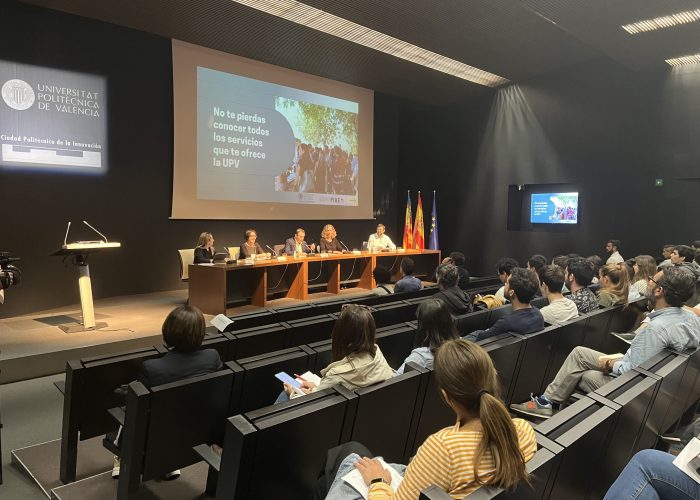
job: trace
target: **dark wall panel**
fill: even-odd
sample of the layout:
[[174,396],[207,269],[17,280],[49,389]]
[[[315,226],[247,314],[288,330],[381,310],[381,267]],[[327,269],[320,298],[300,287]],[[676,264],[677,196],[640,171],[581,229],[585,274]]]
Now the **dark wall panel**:
[[[48,254],[61,246],[67,221],[72,219],[71,239],[96,239],[79,221],[86,219],[113,240],[122,242],[123,248],[91,257],[94,296],[98,298],[127,294],[145,293],[179,288],[177,248],[193,247],[200,232],[212,231],[219,245],[239,245],[248,226],[257,228],[260,242],[272,245],[291,235],[297,226],[305,227],[309,239],[317,241],[324,221],[186,221],[169,219],[172,193],[172,80],[170,39],[13,2],[3,2],[0,32],[0,59],[101,74],[107,78],[109,118],[109,170],[104,177],[92,177],[33,172],[0,171],[2,191],[3,235],[0,248],[22,258],[23,284],[8,291],[5,304],[0,309],[0,318],[57,307],[79,301],[75,268]],[[389,96],[375,95],[374,192],[375,217],[389,227],[392,234],[401,231],[396,222],[396,185],[398,162],[398,125],[400,101]],[[335,224],[341,238],[349,245],[359,245],[374,229],[374,221],[327,221]]]
[[[679,71],[629,72],[606,61],[597,61],[496,91],[487,99],[448,109],[416,112],[402,120],[400,150],[402,172],[399,185],[399,200],[406,188],[437,189],[442,251],[461,250],[467,254],[469,267],[477,274],[492,273],[498,258],[511,255],[523,263],[533,252],[550,256],[561,253],[601,254],[607,238],[622,239],[622,254],[629,258],[641,253],[660,254],[662,243],[687,243],[700,238],[696,222],[700,212],[700,142],[698,113],[700,109],[700,70],[692,68]],[[520,231],[507,231],[509,184],[572,184],[580,189],[580,224],[572,228],[548,230],[526,226]],[[664,179],[663,187],[654,187],[656,178]]]

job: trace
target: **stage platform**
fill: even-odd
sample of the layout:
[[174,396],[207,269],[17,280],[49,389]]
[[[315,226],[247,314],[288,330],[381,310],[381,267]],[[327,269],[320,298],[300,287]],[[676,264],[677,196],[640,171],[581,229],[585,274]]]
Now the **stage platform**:
[[[0,384],[30,379],[64,372],[66,361],[129,350],[161,343],[161,330],[162,322],[170,311],[187,300],[187,289],[173,291],[108,298],[95,301],[96,320],[108,323],[106,328],[87,332],[65,333],[57,325],[80,320],[80,304],[23,316],[0,320]],[[268,301],[267,308],[278,308],[300,304],[299,300],[282,298]],[[243,305],[226,310],[229,316],[263,310],[263,308],[250,305]],[[340,296],[353,296],[368,295],[367,289],[347,288],[340,291]],[[309,303],[337,298],[338,295],[327,293],[315,293]],[[208,324],[213,316],[205,315]]]

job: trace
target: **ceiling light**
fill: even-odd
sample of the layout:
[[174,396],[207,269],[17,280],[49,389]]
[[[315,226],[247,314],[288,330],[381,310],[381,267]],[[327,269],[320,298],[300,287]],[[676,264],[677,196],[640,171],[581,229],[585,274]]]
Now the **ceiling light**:
[[700,63],[700,53],[690,55],[682,56],[674,58],[666,59],[665,62],[672,66],[679,66],[692,64],[696,64]]
[[268,13],[287,20],[376,50],[471,82],[490,87],[495,87],[509,83],[508,79],[502,77],[433,52],[374,30],[337,16],[294,0],[231,0],[237,3]]
[[700,9],[696,9],[694,10],[681,12],[667,16],[659,17],[652,19],[639,21],[629,24],[623,25],[622,28],[630,34],[639,34],[639,33],[668,28],[683,24],[694,22],[700,20]]

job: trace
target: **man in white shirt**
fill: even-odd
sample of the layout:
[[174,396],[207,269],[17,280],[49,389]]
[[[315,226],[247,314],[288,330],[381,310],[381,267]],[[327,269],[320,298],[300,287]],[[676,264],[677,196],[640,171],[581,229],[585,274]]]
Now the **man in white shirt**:
[[575,302],[563,296],[562,291],[565,279],[565,273],[563,269],[556,265],[548,265],[541,268],[539,275],[541,283],[540,286],[543,296],[548,297],[549,305],[545,306],[540,309],[546,323],[553,325],[560,325],[579,316],[578,309]]
[[396,246],[391,240],[385,233],[385,226],[382,224],[378,224],[376,233],[369,236],[368,241],[368,250],[395,250]]
[[625,260],[619,252],[619,248],[621,243],[620,240],[611,239],[606,242],[606,251],[609,255],[606,264],[616,264],[623,263]]

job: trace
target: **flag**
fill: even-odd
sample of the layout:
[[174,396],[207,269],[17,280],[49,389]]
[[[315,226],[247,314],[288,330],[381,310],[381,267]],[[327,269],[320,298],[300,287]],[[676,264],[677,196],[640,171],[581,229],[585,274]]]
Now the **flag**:
[[411,202],[410,195],[410,191],[408,191],[407,205],[406,209],[405,220],[405,224],[403,238],[403,248],[408,249],[412,248],[413,244],[412,216]]
[[419,190],[418,195],[418,199],[415,220],[413,236],[413,248],[415,249],[424,250],[424,228],[423,215],[421,195]]
[[431,225],[429,237],[429,249],[439,250],[438,233],[438,226],[436,208],[436,194],[434,190],[433,206],[432,208],[431,221]]

